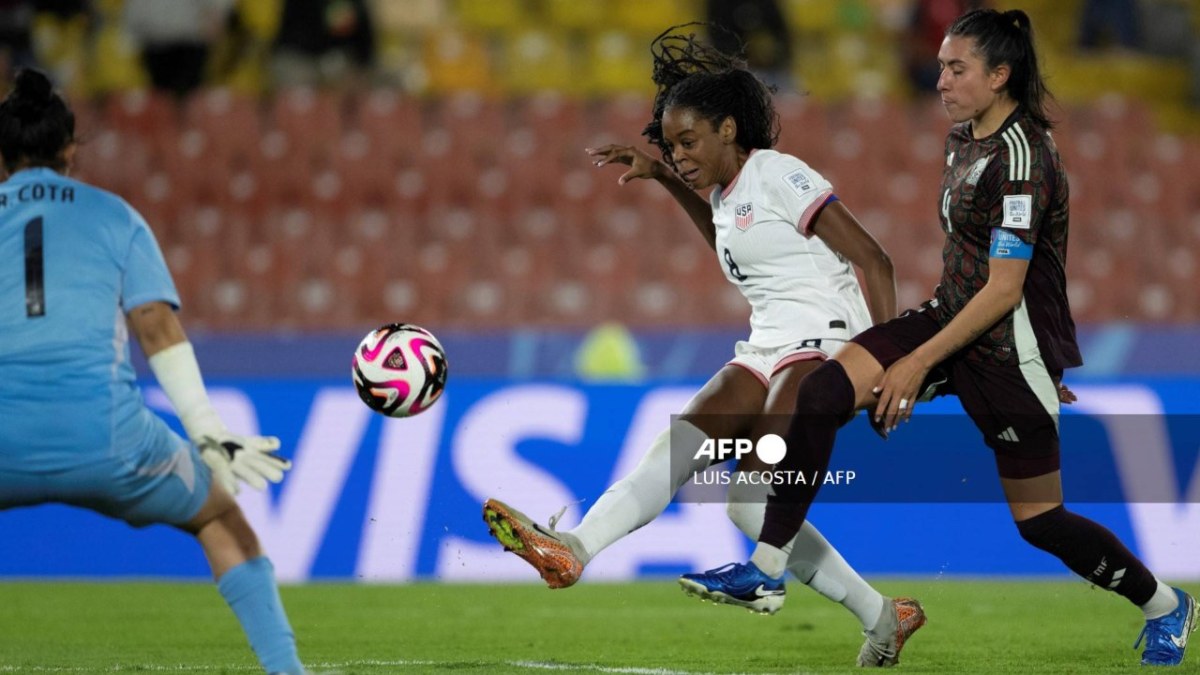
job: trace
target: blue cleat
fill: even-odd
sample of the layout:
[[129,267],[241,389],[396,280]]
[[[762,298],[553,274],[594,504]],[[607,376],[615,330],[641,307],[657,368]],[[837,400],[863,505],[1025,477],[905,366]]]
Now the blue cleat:
[[1196,600],[1181,589],[1173,588],[1180,603],[1173,612],[1157,619],[1148,620],[1134,647],[1136,649],[1145,638],[1146,644],[1140,664],[1170,666],[1181,664],[1183,658],[1189,634],[1197,628],[1198,620]]
[[679,578],[679,583],[685,593],[718,603],[729,604],[744,607],[752,611],[767,614],[774,614],[783,606],[786,592],[783,578],[773,578],[766,575],[752,561],[745,564],[733,563],[701,573],[686,574]]

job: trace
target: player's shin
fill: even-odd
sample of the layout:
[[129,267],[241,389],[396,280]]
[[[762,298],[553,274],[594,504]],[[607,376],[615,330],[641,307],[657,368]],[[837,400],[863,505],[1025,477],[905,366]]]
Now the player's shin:
[[237,617],[259,662],[267,672],[299,675],[305,672],[299,659],[293,632],[283,608],[271,563],[265,556],[259,556],[231,569],[218,579],[218,589]]
[[809,507],[814,500],[830,461],[837,432],[851,417],[854,410],[854,387],[843,367],[836,361],[828,361],[804,378],[798,390],[796,407],[787,432],[786,442],[787,452],[775,469],[807,478],[776,485],[774,494],[768,498],[764,524],[752,561],[769,574],[785,567],[787,558],[782,549],[796,536],[805,520]]
[[1071,512],[1060,505],[1050,510],[1016,524],[1020,534],[1028,543],[1057,557],[1072,571],[1098,586],[1122,595],[1138,606],[1144,605],[1154,596],[1159,584],[1142,562],[1122,544],[1112,532],[1095,522]]
[[626,535],[649,523],[665,509],[675,494],[694,472],[703,470],[707,465],[707,459],[695,459],[696,452],[707,438],[703,431],[687,421],[677,419],[654,440],[646,454],[633,471],[610,487],[587,512],[579,525],[566,533],[575,536],[585,550],[581,560],[585,564],[602,550]]

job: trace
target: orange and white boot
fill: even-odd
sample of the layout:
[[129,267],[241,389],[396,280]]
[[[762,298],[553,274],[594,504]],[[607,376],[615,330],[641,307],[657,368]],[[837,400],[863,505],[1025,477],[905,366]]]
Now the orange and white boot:
[[542,527],[517,510],[496,499],[488,499],[483,506],[483,517],[489,528],[491,535],[497,539],[506,550],[515,554],[535,568],[550,588],[556,589],[569,587],[579,581],[584,565],[567,539],[568,535],[555,531],[553,518],[548,528]]

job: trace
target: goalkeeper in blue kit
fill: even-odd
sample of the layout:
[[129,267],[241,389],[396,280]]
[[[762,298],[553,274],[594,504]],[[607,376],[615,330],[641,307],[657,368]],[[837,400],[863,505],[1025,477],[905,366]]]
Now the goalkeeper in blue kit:
[[[13,89],[0,105],[0,153],[9,176],[0,186],[0,386],[0,510],[55,502],[86,508],[139,527],[157,523],[169,524],[196,536],[210,564],[220,592],[239,620],[260,663],[268,673],[304,673],[269,561],[234,497],[240,480],[260,490],[281,479],[291,463],[275,454],[279,439],[231,434],[210,404],[192,347],[175,313],[180,300],[155,238],[143,218],[120,197],[68,177],[75,151],[74,115],[43,73],[26,69],[18,74]],[[144,405],[129,361],[129,333],[138,341],[157,379],[174,406],[192,443],[183,440]]]

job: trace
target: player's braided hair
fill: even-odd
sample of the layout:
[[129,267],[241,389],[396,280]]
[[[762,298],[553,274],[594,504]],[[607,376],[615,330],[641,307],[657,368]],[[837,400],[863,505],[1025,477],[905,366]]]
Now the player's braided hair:
[[763,82],[747,68],[746,61],[739,55],[726,54],[700,41],[694,33],[682,33],[682,29],[700,26],[713,30],[725,30],[713,24],[689,23],[671,27],[655,38],[651,45],[653,61],[653,81],[657,87],[652,119],[643,130],[643,135],[662,152],[664,161],[673,166],[670,149],[663,135],[662,118],[665,110],[671,107],[688,108],[710,121],[715,129],[726,117],[733,117],[737,126],[736,143],[745,150],[771,148],[777,143],[780,131],[779,119],[772,100],[774,89]]
[[1009,95],[1025,109],[1027,115],[1045,129],[1052,129],[1054,124],[1049,115],[1048,107],[1053,98],[1045,84],[1039,69],[1031,22],[1027,14],[1020,10],[999,11],[992,9],[977,9],[962,15],[951,24],[946,31],[947,36],[971,37],[975,39],[976,49],[990,71],[1005,63],[1011,70],[1007,84]]
[[66,167],[61,153],[74,139],[75,117],[60,95],[56,94],[48,77],[37,69],[23,69],[17,73],[13,89],[0,104],[0,149],[6,169],[11,173],[23,164],[35,166],[46,166],[61,171]]

